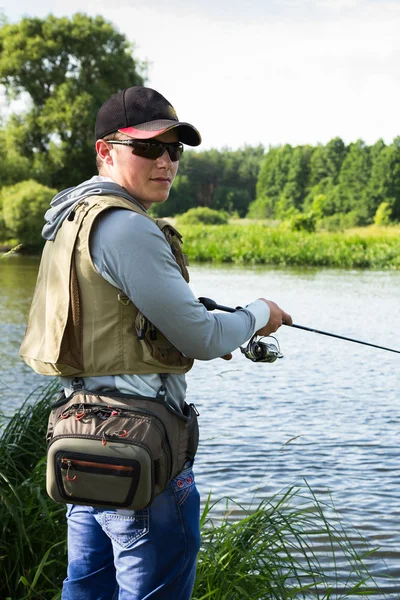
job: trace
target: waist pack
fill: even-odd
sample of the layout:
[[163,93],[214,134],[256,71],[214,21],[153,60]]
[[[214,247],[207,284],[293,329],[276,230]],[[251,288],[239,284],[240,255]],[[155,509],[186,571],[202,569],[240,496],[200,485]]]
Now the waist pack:
[[47,435],[48,448],[47,459],[47,492],[52,499],[58,502],[137,510],[148,506],[156,496],[163,492],[171,480],[183,470],[188,461],[193,461],[198,445],[198,435],[197,411],[194,406],[185,403],[183,413],[177,412],[160,397],[149,398],[117,394],[98,394],[83,389],[73,392],[70,396],[60,398],[53,406],[50,414]]

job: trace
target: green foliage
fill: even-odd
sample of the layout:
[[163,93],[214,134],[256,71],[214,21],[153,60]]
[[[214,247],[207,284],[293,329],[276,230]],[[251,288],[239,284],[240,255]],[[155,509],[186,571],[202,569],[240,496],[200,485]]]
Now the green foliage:
[[56,594],[61,585],[64,574],[66,558],[66,536],[65,507],[54,503],[47,495],[45,489],[45,459],[46,449],[45,436],[50,406],[59,385],[53,384],[33,394],[11,419],[1,416],[4,425],[0,441],[0,597],[5,598],[27,600],[50,599]]
[[119,89],[143,83],[143,66],[132,58],[133,48],[125,37],[116,31],[113,26],[101,17],[91,17],[78,13],[69,18],[58,18],[51,15],[44,19],[36,18],[25,18],[15,24],[3,24],[0,28],[0,83],[4,85],[8,98],[17,98],[26,93],[30,100],[30,107],[23,113],[12,117],[8,126],[15,131],[16,152],[29,159],[33,168],[44,175],[42,181],[58,188],[71,186],[91,176],[94,169],[93,131],[96,113],[103,102]]
[[2,188],[0,192],[0,207],[2,207],[2,214],[6,236],[11,237],[16,239],[20,243],[35,249],[40,248],[43,243],[41,236],[41,230],[44,224],[44,213],[49,207],[50,202],[57,190],[51,189],[32,180],[27,180],[14,185]]
[[184,241],[184,250],[192,261],[221,263],[308,266],[345,268],[400,269],[400,236],[394,232],[383,232],[378,235],[366,232],[364,236],[322,232],[310,233],[303,231],[287,231],[258,224],[241,225],[232,224],[216,227],[201,225],[184,226],[180,228]]
[[341,139],[337,137],[333,139],[325,146],[320,145],[315,148],[310,160],[310,185],[313,186],[319,183],[322,179],[329,178],[332,180],[334,185],[338,182],[339,173],[340,173],[342,165],[347,153],[347,149]]
[[31,167],[31,161],[27,158],[19,153],[14,143],[13,137],[8,128],[0,131],[0,189],[4,186],[8,186],[21,181],[28,179],[32,176]]
[[274,207],[273,200],[266,196],[261,196],[257,198],[257,199],[250,203],[248,211],[246,217],[250,219],[266,219],[271,218],[274,213]]
[[310,175],[310,159],[313,149],[309,146],[299,146],[293,149],[290,162],[287,179],[282,195],[287,199],[287,204],[297,209],[301,208],[303,203]]
[[366,192],[368,208],[372,218],[381,203],[391,199],[392,205],[392,220],[400,220],[400,137],[397,137],[391,145],[381,148],[372,166],[371,178]]
[[287,226],[290,231],[296,231],[315,232],[316,228],[317,215],[311,211],[307,213],[302,213],[296,214],[289,218],[287,222]]
[[185,225],[196,225],[200,224],[211,225],[224,225],[228,223],[229,216],[226,212],[214,210],[206,207],[198,207],[190,209],[184,214],[179,216],[177,224],[178,226]]
[[[336,596],[335,589],[340,589],[340,596],[342,600],[363,594],[363,589],[377,590],[377,586],[363,561],[374,552],[365,541],[357,551],[353,545],[350,537],[355,533],[341,524],[341,518],[333,506],[320,501],[308,487],[298,488],[293,487],[249,510],[231,501],[223,506],[221,501],[211,506],[209,497],[202,516],[202,546],[199,554],[193,600],[272,600],[317,598],[321,600],[328,600]],[[240,519],[232,520],[231,513],[241,515]],[[325,514],[329,512],[333,516],[328,519]],[[352,573],[350,578],[345,572]]]
[[382,202],[377,209],[374,217],[374,221],[375,225],[381,225],[386,226],[390,224],[393,209],[392,208],[392,203],[388,202]]
[[236,213],[243,217],[247,212],[249,204],[255,198],[255,188],[259,169],[264,153],[263,147],[253,148],[247,147],[235,151],[225,150],[220,151],[210,150],[202,152],[194,151],[185,151],[180,162],[178,175],[171,190],[168,200],[162,204],[152,205],[152,215],[162,217],[179,215],[195,207],[204,206],[218,210],[224,210],[232,214]]
[[327,229],[339,229],[372,223],[379,204],[389,199],[392,206],[391,221],[400,220],[400,137],[395,139],[389,147],[381,140],[369,148],[361,139],[346,147],[340,138],[334,138],[325,146],[319,145],[314,148],[307,146],[270,148],[263,161],[258,179],[256,201],[249,206],[248,216],[254,218],[273,218],[287,221],[299,212],[306,214],[313,211]]
[[[284,146],[276,148],[270,148],[265,157],[261,166],[256,189],[256,199],[267,197],[271,199],[272,205],[277,201],[283,192],[289,180],[289,173],[293,150],[289,144]],[[274,216],[271,213],[268,217]]]
[[319,218],[317,222],[317,229],[329,231],[342,231],[360,226],[365,226],[367,223],[366,215],[363,211],[363,207],[346,213],[340,213],[340,212]]

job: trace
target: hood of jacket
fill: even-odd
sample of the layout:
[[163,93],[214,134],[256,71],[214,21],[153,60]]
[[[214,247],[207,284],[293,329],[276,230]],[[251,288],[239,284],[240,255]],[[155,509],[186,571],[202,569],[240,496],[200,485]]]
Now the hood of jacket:
[[52,200],[49,208],[46,212],[44,217],[46,222],[42,230],[42,237],[50,241],[55,239],[57,233],[63,222],[74,209],[77,204],[83,199],[90,196],[99,195],[110,195],[125,198],[131,201],[144,210],[143,206],[128,193],[124,188],[117,184],[109,178],[100,176],[95,176],[75,187],[69,188],[58,193]]

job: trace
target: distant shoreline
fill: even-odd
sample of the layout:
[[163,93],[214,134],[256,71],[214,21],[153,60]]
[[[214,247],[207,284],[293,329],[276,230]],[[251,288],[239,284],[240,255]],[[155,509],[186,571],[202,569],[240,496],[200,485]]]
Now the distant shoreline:
[[[355,269],[383,269],[400,270],[400,226],[380,227],[372,226],[347,230],[340,232],[316,232],[288,231],[282,226],[272,226],[267,223],[243,220],[233,221],[227,225],[187,225],[179,226],[179,219],[171,219],[183,235],[183,249],[191,262],[222,264],[280,266],[294,266]],[[14,243],[0,242],[0,253],[11,252],[18,245],[15,239]],[[26,247],[15,250],[17,254],[39,255],[40,251],[36,250],[31,252]]]
[[400,227],[367,227],[348,230],[341,232],[318,232],[312,233],[297,231],[288,231],[280,227],[272,227],[255,222],[247,224],[233,224],[216,226],[196,225],[178,227],[183,236],[183,249],[191,261],[213,263],[229,263],[239,265],[294,266],[303,266],[354,269],[385,269],[400,270]]

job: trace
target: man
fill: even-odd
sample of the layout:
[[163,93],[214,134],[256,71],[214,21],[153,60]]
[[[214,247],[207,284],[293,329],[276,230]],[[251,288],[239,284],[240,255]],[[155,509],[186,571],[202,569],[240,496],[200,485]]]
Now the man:
[[[182,410],[186,391],[185,376],[194,359],[209,360],[219,357],[230,358],[230,353],[255,334],[267,335],[277,330],[284,321],[290,324],[292,319],[272,301],[259,299],[233,314],[209,314],[188,287],[186,268],[173,230],[154,221],[146,214],[152,204],[166,201],[177,172],[183,143],[196,147],[201,141],[200,133],[191,125],[180,121],[170,103],[154,89],[136,86],[117,93],[106,101],[97,114],[95,135],[99,176],[55,196],[42,234],[48,240],[42,261],[44,274],[39,277],[26,337],[20,353],[31,366],[44,365],[39,372],[58,372],[67,394],[73,391],[72,373],[81,373],[85,389],[97,392],[115,391],[154,399],[162,391],[166,403],[175,410]],[[74,505],[68,505],[68,574],[63,586],[63,600],[189,600],[195,577],[195,564],[200,542],[199,521],[199,496],[194,481],[192,463],[188,465],[148,507],[137,511],[103,509]],[[144,331],[152,332],[146,343],[162,338],[170,344],[167,367],[163,362],[165,356],[155,343],[149,355],[135,353],[132,349],[143,342]],[[134,306],[133,318],[139,323],[136,337],[129,322],[125,327],[122,306]],[[74,314],[69,287],[76,286],[81,294],[79,314]],[[71,333],[57,336],[59,323],[65,324],[67,309]],[[63,286],[72,264],[77,281]],[[73,239],[68,232],[75,223],[80,223]],[[84,321],[78,336],[75,324]],[[35,334],[35,322],[42,323]]]

